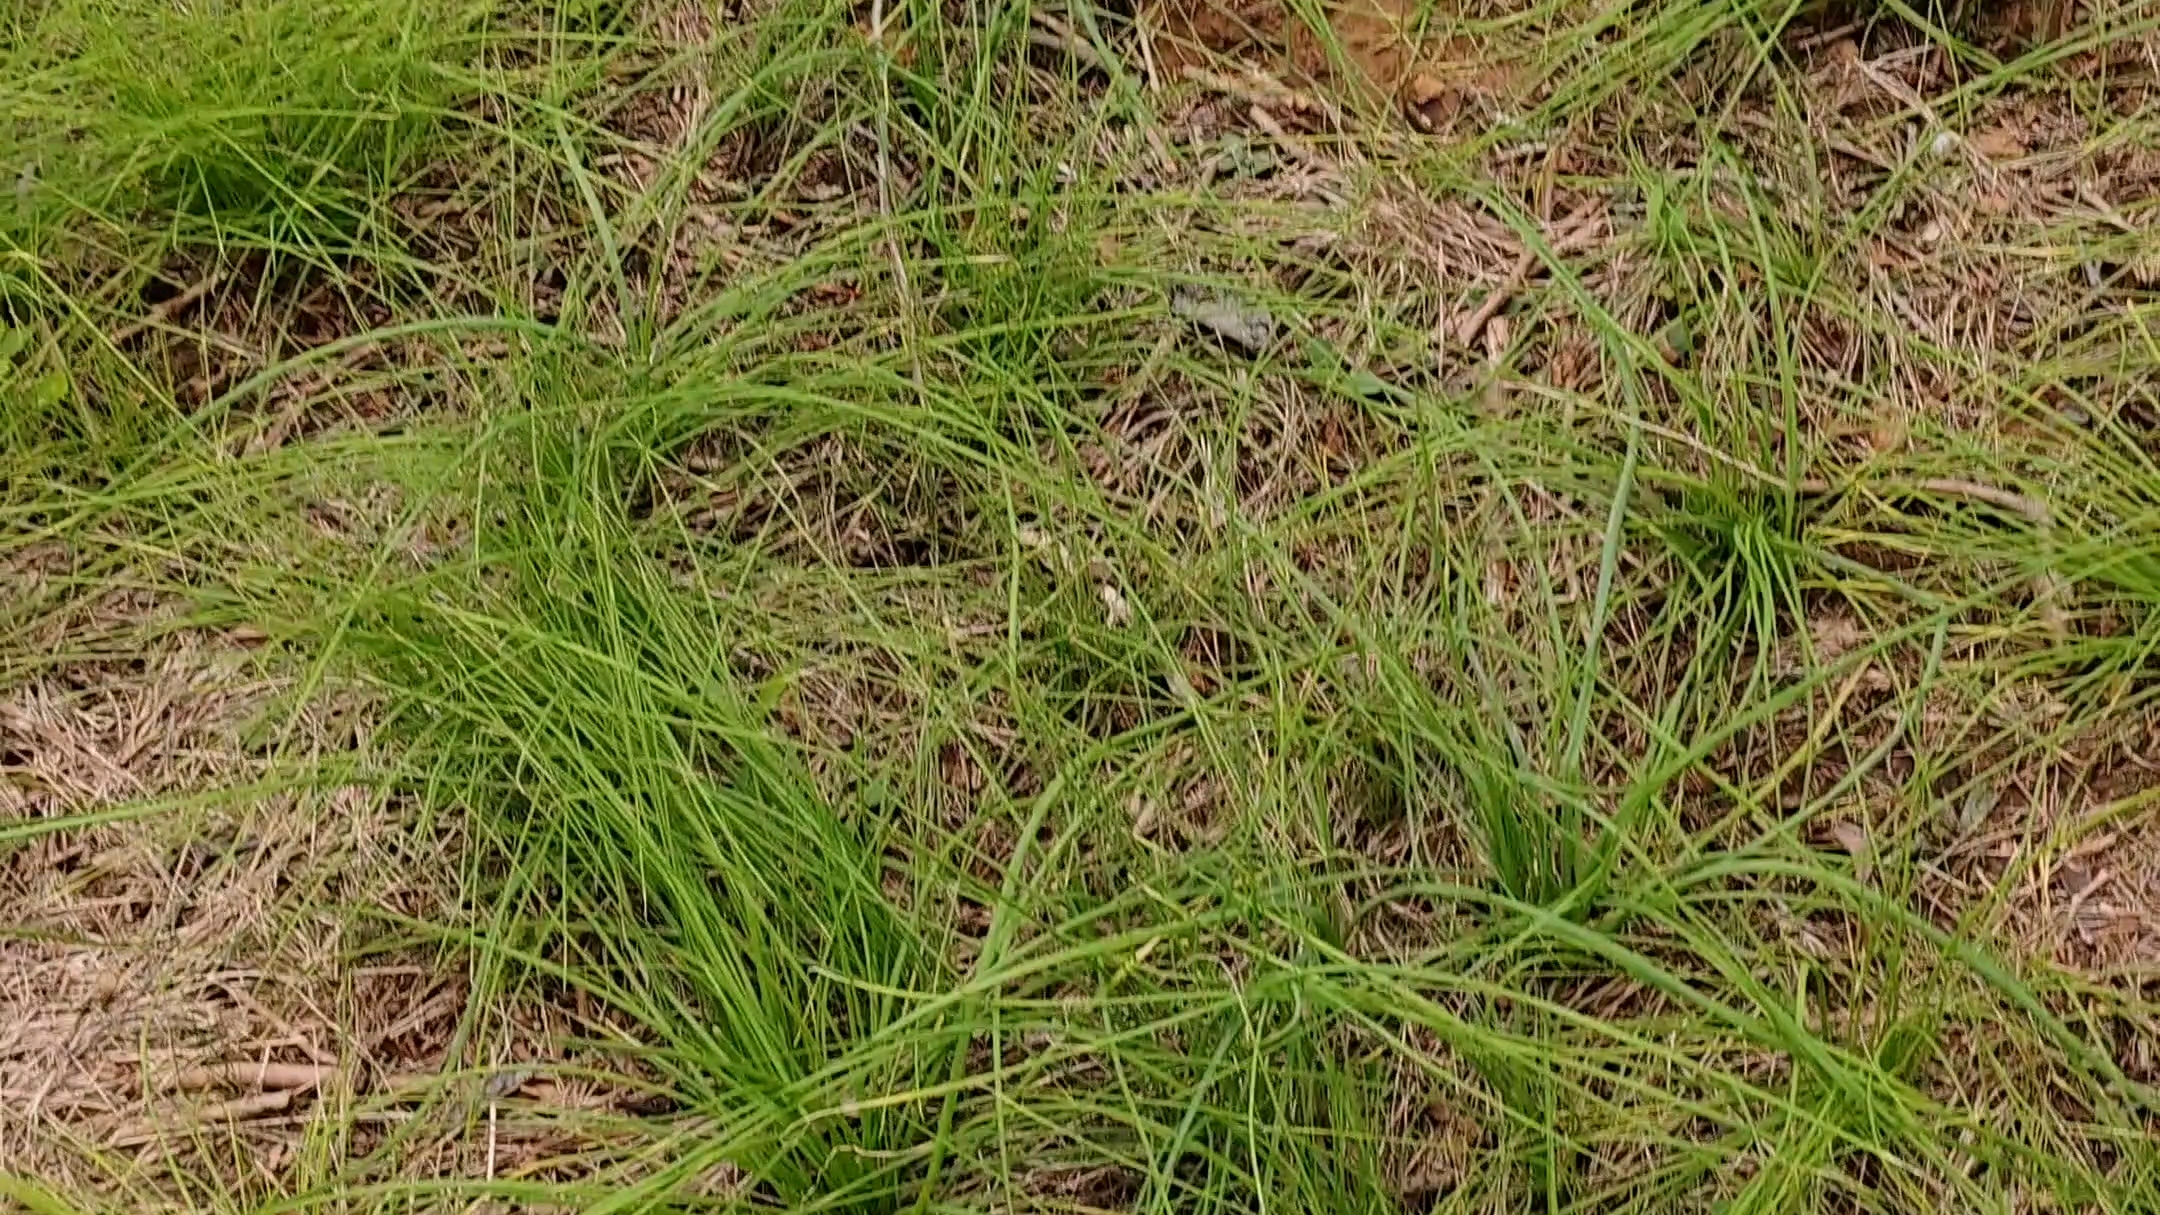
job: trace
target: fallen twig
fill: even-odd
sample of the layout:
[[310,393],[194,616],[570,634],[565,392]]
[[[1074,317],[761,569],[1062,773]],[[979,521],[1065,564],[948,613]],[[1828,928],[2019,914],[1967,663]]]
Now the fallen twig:
[[[1479,308],[1459,325],[1455,335],[1458,345],[1473,347],[1491,322],[1522,288],[1541,259],[1538,249],[1527,244],[1506,280],[1490,292]],[[1549,239],[1551,251],[1556,254],[1571,252],[1580,246],[1591,227],[1591,220],[1598,210],[1599,199],[1591,198],[1581,203],[1554,228]]]
[[259,1062],[228,1062],[187,1067],[174,1074],[169,1087],[178,1090],[196,1090],[212,1088],[251,1088],[269,1091],[301,1091],[317,1087],[336,1072],[335,1067],[312,1063],[302,1064]]
[[1076,33],[1072,28],[1048,13],[1035,12],[1030,14],[1034,27],[1029,30],[1029,40],[1032,45],[1063,53],[1091,68],[1113,75],[1112,66],[1091,42]]
[[1249,106],[1249,116],[1252,122],[1279,144],[1296,159],[1324,177],[1332,180],[1338,177],[1338,167],[1322,157],[1301,139],[1291,133],[1264,107],[1256,103]]
[[297,1088],[286,1088],[241,1096],[189,1112],[177,1126],[162,1126],[144,1123],[117,1132],[108,1143],[109,1147],[120,1148],[138,1146],[160,1140],[169,1130],[198,1129],[214,1124],[242,1122],[287,1109],[304,1090]]
[[1309,94],[1291,88],[1256,70],[1248,71],[1245,79],[1241,80],[1197,65],[1186,65],[1181,72],[1182,77],[1206,88],[1244,101],[1251,105],[1274,106],[1321,117],[1332,128],[1340,128],[1342,115],[1335,108]]
[[122,344],[155,326],[164,325],[176,314],[199,300],[215,287],[218,278],[214,274],[207,276],[175,295],[152,306],[142,318],[119,329],[110,338],[114,345]]
[[1923,492],[1967,498],[1987,503],[2021,515],[2037,525],[2044,527],[2050,524],[2052,515],[2047,505],[2027,496],[1978,482],[1956,478],[1930,478],[1917,483]]
[[[2046,540],[2051,529],[2052,513],[2047,504],[2028,496],[1982,483],[1959,478],[1931,478],[1919,482],[1919,488],[1925,492],[1967,498],[2016,513],[2031,522]],[[2042,623],[2058,637],[2067,635],[2069,626],[2067,616],[2057,602],[2066,587],[2066,581],[2051,569],[2044,569],[2033,577],[2034,606]]]

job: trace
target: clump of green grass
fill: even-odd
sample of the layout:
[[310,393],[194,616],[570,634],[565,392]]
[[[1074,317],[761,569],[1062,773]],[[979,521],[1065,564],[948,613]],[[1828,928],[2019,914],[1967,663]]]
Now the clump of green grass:
[[[1827,435],[1889,401],[1910,370],[1963,365],[1856,303],[1855,252],[1914,183],[1893,176],[1862,213],[1833,215],[1751,178],[1760,155],[1797,174],[1812,146],[1713,148],[1684,174],[1634,144],[1569,187],[1612,196],[1616,247],[1526,284],[1488,393],[1460,394],[1394,356],[1425,306],[1317,254],[1355,229],[1273,181],[1153,183],[1177,138],[1118,73],[1043,62],[1027,9],[906,10],[874,45],[821,5],[786,6],[720,38],[727,55],[662,55],[643,96],[705,91],[663,151],[585,111],[618,51],[652,68],[633,14],[578,7],[527,24],[549,94],[505,117],[493,299],[521,301],[546,260],[565,297],[548,319],[405,318],[344,348],[423,330],[445,353],[392,384],[448,408],[255,451],[246,408],[329,355],[265,368],[195,416],[149,385],[143,435],[69,431],[108,405],[48,329],[20,328],[0,390],[28,489],[0,515],[22,536],[87,538],[164,563],[207,619],[268,625],[301,656],[304,690],[350,679],[380,706],[392,790],[471,823],[471,922],[431,931],[474,965],[481,1002],[510,989],[590,1007],[663,1111],[619,1118],[556,1172],[411,1183],[368,1156],[326,1170],[289,1205],[436,1202],[446,1193],[629,1210],[755,1205],[831,1211],[2010,1210],[2029,1199],[2130,1210],[2153,1198],[2152,1094],[2112,1035],[2134,1033],[2149,1004],[2013,953],[1991,929],[2012,881],[1960,868],[1939,803],[1991,779],[1938,724],[1955,698],[2035,679],[2101,714],[2142,709],[2151,647],[2148,460],[1998,436],[1843,464]],[[99,196],[55,194],[69,214],[326,246],[374,220],[452,120],[478,12],[436,21],[409,5],[327,12],[263,4],[133,15],[138,44],[79,28],[87,9],[48,4],[22,54],[42,72],[8,114],[63,96],[96,113],[81,157],[112,157],[126,132],[181,136]],[[1755,34],[1750,71],[1775,74],[1787,7],[1664,4],[1550,104],[1587,124],[1722,29]],[[1280,340],[1253,351],[1200,334],[1163,301],[1193,280],[1267,311]],[[1558,331],[1589,338],[1602,374],[1565,388],[1516,373]],[[304,536],[289,517],[366,494],[393,504],[365,535]],[[718,148],[788,143],[726,192],[702,181]],[[2055,725],[1983,756],[2004,778],[2073,741]],[[1809,632],[1826,602],[1869,623],[1869,637],[1817,657]],[[2026,596],[2056,578],[2081,632],[2054,636]],[[164,47],[163,61],[94,97],[84,72]],[[1847,327],[1872,363],[1831,365],[1810,328]],[[1443,179],[1482,199],[1510,196],[1482,172],[1451,153]],[[1578,49],[1613,34],[1617,9],[1576,26]],[[1949,492],[1951,460],[1998,495]],[[674,156],[633,182],[624,154]],[[2045,521],[2001,505],[2051,494]],[[69,316],[70,282],[38,300]]]
[[[327,211],[317,200],[326,191],[364,199],[392,190],[418,161],[456,92],[441,59],[476,27],[474,7],[413,6],[348,10],[318,6],[246,5],[215,14],[177,12],[124,40],[84,48],[114,74],[112,105],[122,120],[105,136],[117,145],[133,141],[151,204],[184,215],[246,223],[272,214],[305,210],[334,227],[356,222],[358,214]],[[305,57],[292,57],[284,48],[309,45]]]
[[0,415],[7,429],[0,432],[0,440],[15,450],[33,450],[50,435],[54,412],[66,402],[70,388],[64,371],[49,365],[31,330],[24,328],[0,328],[0,402],[4,402]]
[[17,219],[47,228],[86,213],[123,223],[186,224],[196,239],[349,240],[372,218],[383,199],[423,162],[465,87],[456,72],[471,58],[488,10],[479,5],[307,5],[251,0],[239,4],[206,6],[138,5],[115,11],[70,3],[47,6],[8,54],[12,83],[5,96],[5,121],[25,134]]

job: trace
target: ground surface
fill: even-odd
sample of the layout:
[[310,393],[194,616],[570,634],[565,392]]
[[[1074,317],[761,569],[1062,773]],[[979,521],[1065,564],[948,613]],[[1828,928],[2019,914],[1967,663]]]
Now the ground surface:
[[1730,0],[1240,9],[548,2],[32,0],[0,18],[0,642],[0,1210],[1617,1211],[2138,1211],[2160,1201],[2160,9],[2121,1],[1882,10]]

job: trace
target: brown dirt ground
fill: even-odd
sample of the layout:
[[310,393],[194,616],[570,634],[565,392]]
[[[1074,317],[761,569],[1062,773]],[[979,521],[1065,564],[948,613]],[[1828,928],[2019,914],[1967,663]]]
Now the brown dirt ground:
[[[1448,33],[1447,8],[1416,0],[1337,0],[1324,6],[1327,36],[1296,14],[1286,0],[1166,0],[1152,9],[1153,60],[1171,76],[1207,80],[1209,67],[1228,57],[1274,69],[1305,84],[1329,83],[1399,106],[1411,121],[1428,130],[1445,127],[1463,110],[1467,97],[1496,97],[1520,86],[1515,72],[1505,65],[1485,60],[1475,42]],[[2081,0],[1996,0],[1976,6],[1970,22],[1977,37],[2021,47],[2057,38],[2074,26]],[[1819,3],[1809,25],[1828,26],[1833,6]]]

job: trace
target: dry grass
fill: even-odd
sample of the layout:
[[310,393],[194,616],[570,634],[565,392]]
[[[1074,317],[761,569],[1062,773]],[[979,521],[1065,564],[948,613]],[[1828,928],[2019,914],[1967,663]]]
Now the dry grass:
[[[461,1009],[454,1004],[406,1031],[381,1032],[428,993],[412,977],[437,971],[433,957],[361,964],[369,909],[424,916],[441,907],[450,874],[416,868],[398,811],[360,785],[320,793],[281,787],[251,731],[264,730],[280,681],[265,677],[255,654],[214,637],[182,634],[151,645],[141,657],[64,664],[10,689],[0,720],[7,763],[6,818],[29,835],[8,853],[0,897],[11,930],[0,954],[8,1024],[4,1138],[12,1168],[133,1189],[165,1174],[173,1151],[248,1190],[289,1166],[316,1091],[393,1070],[417,1056],[376,1054],[387,1042],[439,1052]],[[347,749],[353,724],[321,705],[290,725],[316,743]],[[86,822],[52,831],[39,823]]]
[[[113,1195],[138,1210],[194,1208],[208,1192],[228,1202],[275,1200],[334,1178],[469,1179],[589,1171],[608,1137],[587,1123],[650,1105],[619,1063],[570,1046],[579,1037],[617,1033],[579,1007],[508,998],[475,1003],[467,965],[418,927],[461,920],[459,826],[356,781],[329,789],[285,775],[345,766],[369,753],[374,711],[362,702],[319,699],[295,716],[275,712],[290,679],[265,676],[259,654],[216,635],[178,634],[135,659],[70,663],[16,686],[0,709],[0,754],[7,756],[5,818],[17,840],[0,871],[0,1021],[0,1161],[60,1192]],[[280,763],[267,762],[264,741],[273,732],[289,745]]]

